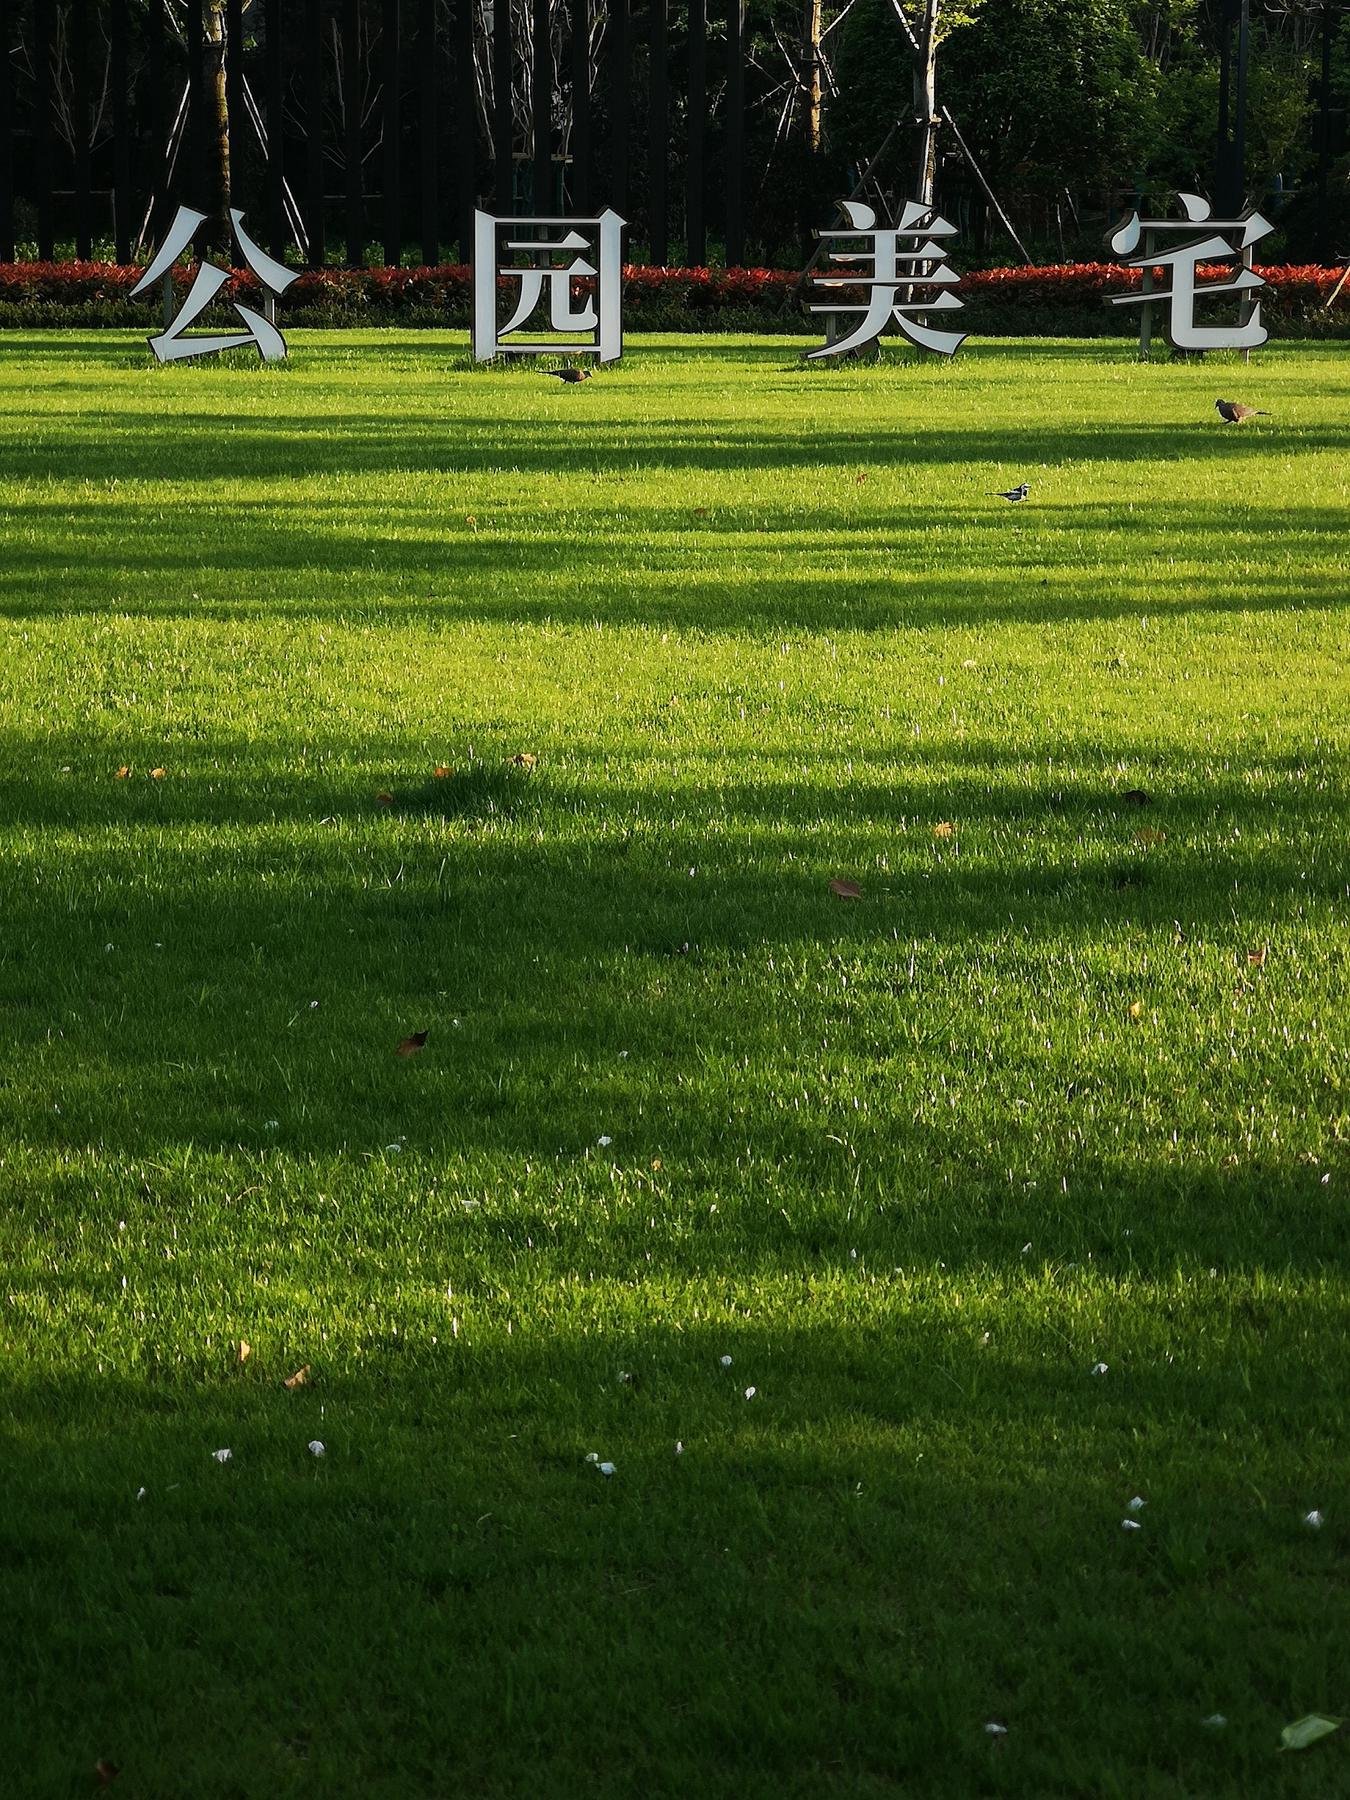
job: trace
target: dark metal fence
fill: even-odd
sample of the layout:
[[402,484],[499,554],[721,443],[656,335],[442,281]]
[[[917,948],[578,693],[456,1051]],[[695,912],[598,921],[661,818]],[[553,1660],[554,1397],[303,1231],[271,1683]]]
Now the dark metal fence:
[[[630,240],[663,263],[676,243],[691,261],[703,262],[714,233],[734,262],[744,254],[746,75],[743,0],[691,0],[675,34],[668,1],[590,0],[225,0],[224,17],[232,199],[277,255],[298,244],[304,262],[317,267],[344,246],[346,262],[469,259],[472,209],[479,203],[505,210],[614,207],[631,218]],[[155,239],[178,202],[207,209],[211,111],[204,0],[0,0],[0,261],[26,243],[44,260],[105,245],[124,263]]]

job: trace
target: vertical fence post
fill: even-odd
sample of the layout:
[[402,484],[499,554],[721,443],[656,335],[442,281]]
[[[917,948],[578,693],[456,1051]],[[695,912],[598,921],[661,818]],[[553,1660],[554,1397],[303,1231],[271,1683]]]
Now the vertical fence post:
[[0,0],[0,262],[13,261],[15,254],[13,203],[13,160],[12,149],[13,107],[10,57],[11,43],[10,0]]
[[438,123],[438,75],[436,0],[420,0],[418,31],[418,59],[420,70],[420,103],[419,107],[421,255],[424,265],[433,266],[440,262],[439,146]]
[[325,19],[324,0],[307,0],[305,20],[306,54],[305,99],[307,150],[308,226],[308,261],[311,267],[323,268],[326,258],[324,199],[323,42]]
[[727,122],[725,137],[724,185],[726,212],[725,228],[727,265],[742,266],[745,257],[744,156],[744,0],[728,0]]
[[401,165],[400,158],[401,59],[400,0],[384,0],[382,72],[383,82],[383,177],[384,195],[383,256],[386,265],[395,266],[401,263],[402,251]]
[[629,0],[611,0],[607,51],[610,140],[609,147],[609,202],[620,214],[626,214],[629,200],[629,149],[632,113],[631,96],[631,41]]
[[38,258],[42,261],[54,261],[53,162],[52,0],[34,0],[34,47],[36,102],[35,135],[35,176],[37,191]]
[[266,0],[265,25],[266,70],[265,79],[267,154],[267,202],[268,234],[272,254],[279,259],[283,258],[289,237],[285,209],[284,136],[284,68],[281,0]]
[[705,137],[706,131],[706,63],[707,29],[706,0],[688,0],[688,135],[686,173],[686,259],[689,265],[699,267],[707,264],[707,247],[704,200]]
[[668,187],[669,94],[668,79],[668,0],[649,0],[648,16],[649,78],[648,183],[650,201],[649,229],[650,255],[653,266],[666,266],[669,256]]
[[533,46],[531,127],[533,156],[533,209],[541,215],[552,211],[552,133],[553,63],[551,37],[551,0],[534,0],[532,24]]
[[128,40],[130,25],[127,0],[111,0],[110,21],[110,74],[113,110],[113,212],[114,254],[116,263],[126,265],[131,259],[134,200],[131,177],[130,98],[128,87]]
[[513,145],[514,127],[512,97],[513,65],[511,34],[511,0],[493,0],[493,96],[494,100],[493,141],[495,168],[495,195],[498,215],[513,213]]
[[349,267],[358,268],[365,266],[366,254],[363,185],[363,149],[362,110],[364,70],[360,47],[360,0],[344,0],[342,35],[342,101],[343,105],[346,209],[346,259]]
[[[187,44],[188,81],[189,93],[187,131],[188,158],[185,181],[180,184],[180,192],[193,208],[214,210],[206,197],[207,111],[204,54],[203,0],[188,0],[184,22]],[[208,227],[204,226],[198,232],[196,246],[199,253],[205,252]]]
[[477,195],[476,171],[477,111],[474,53],[475,43],[475,0],[455,0],[452,91],[455,96],[455,154],[457,170],[456,221],[459,262],[469,264],[472,253],[473,214]]
[[75,253],[78,260],[86,261],[92,258],[91,184],[90,151],[91,125],[90,90],[90,47],[91,23],[88,0],[70,0],[68,19],[72,73],[71,117],[74,179],[75,222]]
[[590,0],[572,0],[571,19],[571,84],[572,130],[571,141],[572,175],[570,202],[580,213],[588,212],[592,204],[592,120],[591,7]]

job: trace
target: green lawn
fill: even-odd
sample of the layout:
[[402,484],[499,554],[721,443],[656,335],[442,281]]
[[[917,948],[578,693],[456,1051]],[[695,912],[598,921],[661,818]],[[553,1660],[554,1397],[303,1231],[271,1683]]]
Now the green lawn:
[[[5,1388],[0,1527],[7,1795],[80,1795],[107,1757],[126,1797],[1026,1797],[1332,1800],[1350,1791],[1350,1744],[1277,1754],[1281,1726],[1307,1712],[1350,1713],[1347,1192],[1350,1187],[1350,347],[1277,344],[1253,360],[1138,366],[1120,343],[969,346],[955,363],[802,368],[801,341],[653,339],[585,387],[468,365],[461,337],[295,332],[290,364],[155,368],[135,334],[0,335],[0,1340]],[[1215,394],[1269,407],[1271,419],[1221,427]],[[989,497],[1025,477],[1026,506]]]

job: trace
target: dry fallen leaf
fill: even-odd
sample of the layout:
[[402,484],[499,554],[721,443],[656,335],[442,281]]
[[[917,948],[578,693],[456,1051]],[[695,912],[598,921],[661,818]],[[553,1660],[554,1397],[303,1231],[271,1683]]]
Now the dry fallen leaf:
[[284,1380],[283,1385],[287,1390],[292,1390],[305,1384],[310,1373],[310,1365],[306,1364],[297,1369],[292,1375]]
[[157,780],[161,779],[165,776],[166,772],[164,767],[151,768],[150,775],[151,780]]
[[515,754],[510,760],[514,766],[529,768],[535,767],[537,762],[537,756],[530,752],[521,752]]
[[1247,961],[1249,965],[1260,967],[1264,966],[1266,961],[1268,952],[1264,945],[1250,950],[1247,954]]
[[856,484],[859,485],[866,483],[869,478],[868,472],[862,471],[856,475]]
[[465,522],[469,527],[474,528],[477,526],[477,515],[469,514],[465,516]]
[[829,883],[830,890],[838,897],[845,900],[861,900],[862,892],[859,886],[850,881],[839,878],[832,878]]
[[1139,806],[1146,806],[1152,804],[1152,796],[1146,791],[1138,788],[1123,791],[1120,797],[1123,802]]
[[129,778],[132,772],[130,765],[121,765],[116,772],[116,779],[120,780]]
[[422,1031],[411,1034],[403,1039],[396,1048],[396,1055],[405,1058],[409,1058],[419,1053],[425,1046],[428,1040],[428,1031]]
[[1134,841],[1146,847],[1155,846],[1166,842],[1166,833],[1152,828],[1141,828],[1134,833]]
[[94,1772],[96,1783],[101,1786],[110,1786],[120,1772],[120,1766],[108,1759],[104,1758],[95,1763]]
[[238,1362],[241,1364],[245,1362],[252,1353],[252,1346],[243,1340],[240,1340],[238,1346]]
[[444,779],[453,776],[454,770],[451,766],[439,764],[434,765],[434,776],[438,779]]
[[1143,1010],[1142,1002],[1136,1000],[1129,1005],[1129,1016],[1134,1019],[1138,1019],[1142,1016]]
[[375,798],[378,804],[387,807],[392,807],[394,804],[394,798],[388,791],[381,791],[376,794]]
[[652,1170],[657,1171],[661,1170],[662,1166],[662,1159],[656,1158],[651,1161],[651,1165]]
[[950,839],[955,835],[956,827],[951,821],[943,821],[936,824],[933,828],[933,834],[935,838],[944,839]]

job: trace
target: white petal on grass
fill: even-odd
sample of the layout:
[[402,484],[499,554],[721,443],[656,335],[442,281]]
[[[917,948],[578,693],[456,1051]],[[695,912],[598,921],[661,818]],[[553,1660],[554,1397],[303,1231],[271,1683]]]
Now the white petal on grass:
[[1142,1530],[1142,1526],[1140,1522],[1134,1519],[1128,1518],[1122,1520],[1122,1528],[1128,1531],[1137,1531]]
[[597,1141],[598,1147],[609,1147],[613,1141],[612,1137],[608,1135],[601,1135]]
[[147,1489],[143,1486],[138,1489],[136,1497],[137,1502],[143,1501],[147,1494]]
[[1091,1373],[1095,1376],[1100,1376],[1108,1372],[1108,1365],[1104,1362],[1098,1362],[1092,1368]]
[[987,1721],[984,1726],[984,1731],[991,1736],[998,1737],[1007,1735],[1008,1727],[996,1721]]
[[674,1453],[677,1457],[683,1454],[684,1448],[682,1441],[677,1440],[675,1447]]
[[1220,1730],[1226,1727],[1227,1720],[1225,1715],[1215,1713],[1204,1718],[1201,1722],[1203,1727],[1212,1730]]
[[600,1459],[598,1453],[593,1452],[586,1454],[585,1461],[589,1464],[598,1465]]
[[751,1401],[757,1394],[757,1388],[753,1385],[746,1388],[744,1394],[745,1401]]
[[1142,1496],[1136,1495],[1127,1504],[1127,1510],[1131,1513],[1137,1513],[1143,1509],[1147,1503]]
[[311,1454],[316,1457],[321,1457],[325,1455],[325,1446],[319,1439],[309,1441],[308,1448]]
[[1281,1748],[1288,1750],[1304,1750],[1340,1729],[1341,1720],[1322,1715],[1312,1714],[1303,1717],[1284,1727],[1281,1733]]
[[1324,1516],[1320,1510],[1314,1509],[1304,1515],[1303,1522],[1308,1528],[1315,1530],[1320,1529],[1324,1522]]
[[727,1368],[732,1366],[732,1358],[729,1354],[725,1354],[720,1357],[720,1367]]
[[232,1450],[229,1448],[223,1448],[215,1450],[211,1453],[213,1458],[222,1464],[230,1460],[232,1456]]
[[601,1474],[606,1477],[612,1477],[616,1471],[616,1466],[613,1462],[607,1461],[597,1463],[598,1469]]

